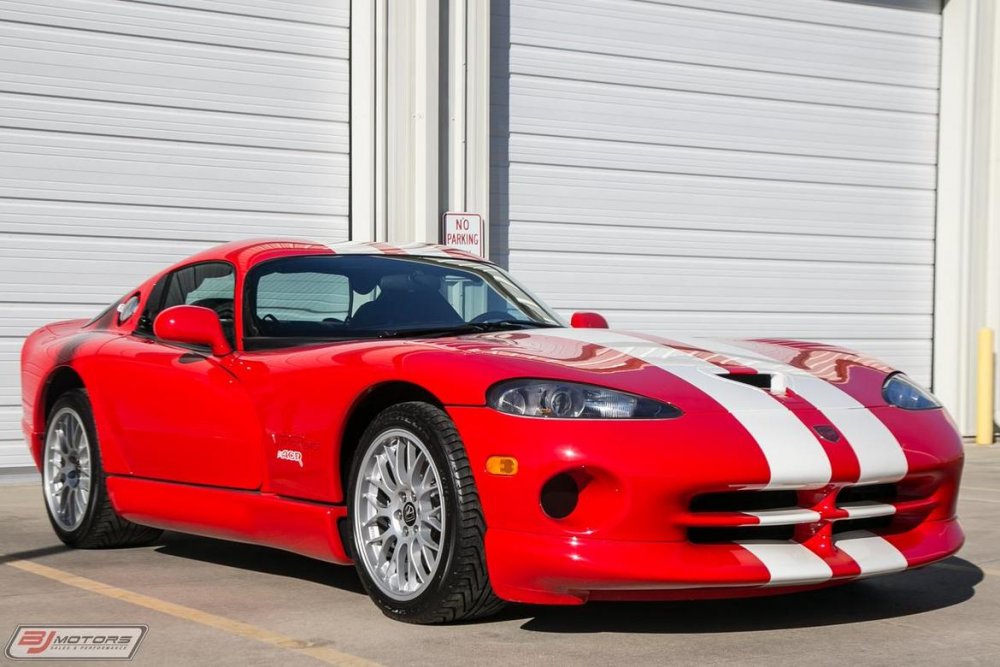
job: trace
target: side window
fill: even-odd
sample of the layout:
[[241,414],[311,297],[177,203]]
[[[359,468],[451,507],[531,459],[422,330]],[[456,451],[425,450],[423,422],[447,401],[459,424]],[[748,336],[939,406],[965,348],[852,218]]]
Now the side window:
[[207,300],[212,301],[222,299],[232,302],[235,288],[235,275],[231,272],[221,276],[209,276],[203,279],[198,287],[184,295],[184,304],[198,304]]
[[196,305],[212,309],[217,313],[230,343],[234,345],[234,308],[235,276],[233,268],[229,264],[217,262],[210,262],[184,267],[164,277],[153,289],[144,312],[137,327],[137,331],[151,336],[153,323],[159,312],[176,305]]
[[231,313],[233,306],[235,279],[232,267],[228,264],[216,263],[204,263],[190,266],[180,269],[169,276],[166,286],[166,292],[160,310],[179,305],[199,305],[218,311],[220,305],[226,306]]
[[152,289],[144,307],[144,309],[135,327],[135,333],[144,336],[153,336],[153,322],[160,309],[159,307],[162,301],[164,289],[171,276],[165,276],[158,281]]

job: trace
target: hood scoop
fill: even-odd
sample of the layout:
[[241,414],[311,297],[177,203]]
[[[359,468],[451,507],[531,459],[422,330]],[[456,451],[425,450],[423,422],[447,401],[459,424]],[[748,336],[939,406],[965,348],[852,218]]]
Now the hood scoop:
[[724,379],[748,385],[765,390],[776,396],[785,396],[787,392],[787,377],[781,373],[726,373],[717,376]]

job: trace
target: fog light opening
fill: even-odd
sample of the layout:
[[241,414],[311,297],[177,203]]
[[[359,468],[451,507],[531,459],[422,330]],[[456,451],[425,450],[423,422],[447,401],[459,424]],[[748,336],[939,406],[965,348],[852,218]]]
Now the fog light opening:
[[563,519],[569,516],[577,507],[580,493],[580,488],[576,480],[570,473],[562,473],[553,477],[545,483],[541,491],[541,506],[546,515],[553,519]]

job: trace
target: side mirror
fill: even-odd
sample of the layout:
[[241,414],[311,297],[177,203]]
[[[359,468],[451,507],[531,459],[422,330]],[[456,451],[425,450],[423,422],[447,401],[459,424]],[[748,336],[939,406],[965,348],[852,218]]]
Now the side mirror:
[[571,327],[576,328],[601,328],[608,329],[609,325],[606,319],[600,314],[593,312],[575,312],[571,317]]
[[230,353],[232,349],[224,333],[218,316],[213,310],[204,307],[188,305],[178,305],[162,311],[155,319],[153,329],[156,336],[166,341],[195,345],[209,346],[214,356],[223,356]]

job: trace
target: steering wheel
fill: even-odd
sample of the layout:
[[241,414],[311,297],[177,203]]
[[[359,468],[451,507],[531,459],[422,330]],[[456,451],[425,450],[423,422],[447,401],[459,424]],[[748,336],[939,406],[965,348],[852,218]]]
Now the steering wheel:
[[473,318],[469,323],[483,323],[495,320],[507,320],[512,318],[511,314],[506,311],[495,310],[491,311],[487,311]]

